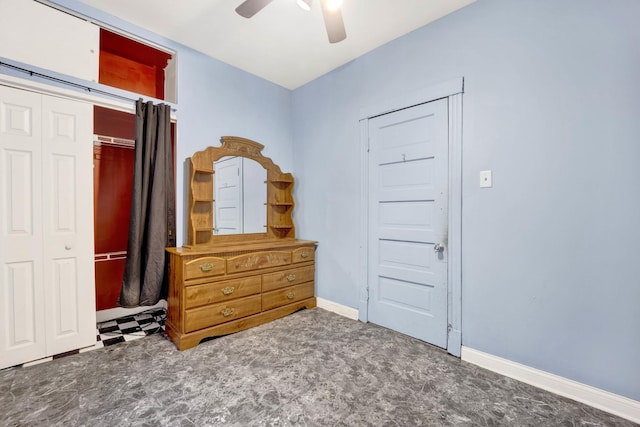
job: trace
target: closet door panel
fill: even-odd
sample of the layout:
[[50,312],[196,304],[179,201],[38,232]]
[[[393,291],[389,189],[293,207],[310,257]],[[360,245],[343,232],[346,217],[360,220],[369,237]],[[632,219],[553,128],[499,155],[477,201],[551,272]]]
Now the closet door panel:
[[53,312],[53,318],[57,320],[54,326],[53,336],[57,339],[73,336],[79,332],[81,328],[78,310],[79,299],[77,281],[78,270],[75,258],[67,258],[63,259],[56,259],[52,261],[54,272],[51,285],[54,291],[54,301],[48,301]]
[[41,95],[0,86],[0,368],[6,367],[44,357],[46,353],[43,285],[42,216],[41,127]]
[[46,283],[45,292],[47,303],[45,310],[47,333],[47,351],[54,354],[94,344],[95,340],[95,309],[93,247],[93,190],[92,175],[93,159],[92,106],[81,102],[43,96],[43,170],[45,187],[44,192],[44,254]]
[[2,314],[2,330],[0,334],[2,341],[0,348],[0,369],[44,357],[46,352],[42,311],[43,304],[40,287],[35,279],[35,266],[33,262],[25,262],[7,263],[3,265],[2,279],[3,283],[1,296],[2,306],[0,310]]
[[0,56],[89,81],[98,81],[99,27],[83,19],[76,17],[35,1],[13,0],[2,0],[0,8],[0,44]]
[[5,184],[3,189],[5,213],[4,214],[4,228],[8,238],[10,236],[17,240],[28,241],[33,234],[33,215],[34,211],[33,206],[34,201],[33,194],[34,192],[32,175],[34,172],[33,161],[34,153],[28,151],[5,149],[3,153],[2,171]]

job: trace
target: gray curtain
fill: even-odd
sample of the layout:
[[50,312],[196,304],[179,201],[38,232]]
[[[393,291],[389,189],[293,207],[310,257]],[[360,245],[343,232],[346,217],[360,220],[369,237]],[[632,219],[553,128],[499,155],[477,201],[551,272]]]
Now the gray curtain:
[[175,197],[171,138],[170,107],[164,104],[154,105],[150,102],[138,100],[136,104],[136,130],[133,186],[131,212],[126,263],[119,303],[123,307],[131,307],[153,305],[166,296],[167,283],[165,247],[175,246]]

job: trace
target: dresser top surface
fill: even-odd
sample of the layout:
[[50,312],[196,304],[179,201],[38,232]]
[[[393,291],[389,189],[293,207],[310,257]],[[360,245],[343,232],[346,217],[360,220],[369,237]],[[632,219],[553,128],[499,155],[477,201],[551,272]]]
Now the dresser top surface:
[[256,251],[280,249],[294,249],[300,247],[316,245],[318,242],[309,240],[289,239],[275,239],[273,240],[264,240],[229,243],[218,243],[194,246],[172,247],[165,249],[170,253],[183,256],[194,255],[201,255],[219,253],[247,251]]

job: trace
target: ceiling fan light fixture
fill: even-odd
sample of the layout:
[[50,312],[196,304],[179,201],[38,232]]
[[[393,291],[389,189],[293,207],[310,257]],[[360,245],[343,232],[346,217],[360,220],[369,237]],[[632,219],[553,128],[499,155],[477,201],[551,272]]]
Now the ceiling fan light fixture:
[[300,8],[306,11],[310,11],[311,10],[311,6],[312,0],[297,0],[297,3]]
[[343,4],[343,0],[326,0],[326,6],[328,10],[332,12],[341,9]]
[[[319,0],[325,26],[327,33],[328,39],[331,44],[340,42],[346,38],[346,32],[341,10],[342,4],[342,0]],[[244,0],[236,9],[237,14],[245,18],[251,18],[274,0]],[[312,0],[296,0],[297,4],[304,10],[311,10]]]

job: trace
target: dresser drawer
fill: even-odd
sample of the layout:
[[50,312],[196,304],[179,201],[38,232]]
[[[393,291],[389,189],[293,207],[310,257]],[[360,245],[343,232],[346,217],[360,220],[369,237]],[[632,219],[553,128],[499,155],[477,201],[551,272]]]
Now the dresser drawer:
[[315,247],[302,247],[304,248],[299,248],[292,251],[292,263],[296,263],[310,261],[314,261]]
[[251,277],[214,283],[191,286],[185,287],[185,308],[188,309],[214,303],[217,303],[260,293],[261,289],[261,276]]
[[222,275],[225,273],[225,259],[216,257],[200,257],[184,263],[184,275],[186,280]]
[[314,280],[314,265],[310,266],[290,269],[273,273],[263,274],[262,279],[262,291],[265,292]]
[[291,252],[287,251],[268,251],[266,252],[258,252],[240,255],[227,260],[227,273],[234,273],[287,265],[291,263]]
[[309,282],[303,284],[268,292],[262,294],[262,310],[265,311],[309,298],[314,296],[314,282]]
[[261,312],[261,295],[256,295],[248,297],[236,299],[230,301],[188,310],[185,311],[185,315],[184,326],[187,333],[247,316]]

